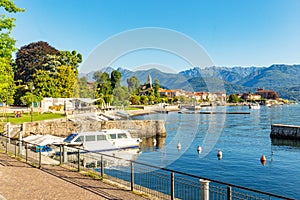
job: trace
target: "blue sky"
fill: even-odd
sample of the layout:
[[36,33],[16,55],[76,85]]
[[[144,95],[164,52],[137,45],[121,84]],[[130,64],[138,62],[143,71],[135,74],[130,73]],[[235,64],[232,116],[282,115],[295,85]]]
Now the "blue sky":
[[[38,41],[45,41],[59,50],[76,50],[82,54],[84,59],[101,43],[112,36],[128,30],[146,27],[158,27],[173,30],[183,34],[197,42],[207,53],[216,66],[269,66],[274,63],[299,64],[300,60],[299,48],[300,44],[300,0],[258,0],[244,1],[240,0],[208,1],[178,1],[174,0],[166,1],[156,0],[146,1],[121,0],[117,1],[113,0],[106,1],[96,0],[81,1],[73,0],[15,0],[16,5],[26,9],[26,12],[14,15],[17,19],[13,35],[17,40],[17,47]],[[117,67],[136,68],[140,65],[145,65],[149,63],[156,63],[175,68],[175,72],[191,67],[184,61],[174,57],[174,55],[147,50],[133,53],[121,57],[111,65]]]

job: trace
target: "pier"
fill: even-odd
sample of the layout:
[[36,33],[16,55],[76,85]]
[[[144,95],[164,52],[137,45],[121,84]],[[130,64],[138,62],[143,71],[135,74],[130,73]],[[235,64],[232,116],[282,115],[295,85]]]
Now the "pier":
[[270,136],[271,138],[286,139],[295,139],[299,140],[300,138],[300,126],[291,125],[277,124],[272,124],[271,127],[271,131]]

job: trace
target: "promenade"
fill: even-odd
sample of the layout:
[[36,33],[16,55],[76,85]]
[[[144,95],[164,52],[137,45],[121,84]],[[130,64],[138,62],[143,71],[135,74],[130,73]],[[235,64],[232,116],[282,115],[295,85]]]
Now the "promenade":
[[107,199],[147,199],[147,198],[137,195],[125,189],[119,188],[110,184],[105,183],[99,180],[96,180],[77,172],[58,166],[44,165],[42,169],[35,168],[27,164],[0,152],[0,200],[11,199],[15,200],[56,199],[62,200],[77,199],[84,200]]

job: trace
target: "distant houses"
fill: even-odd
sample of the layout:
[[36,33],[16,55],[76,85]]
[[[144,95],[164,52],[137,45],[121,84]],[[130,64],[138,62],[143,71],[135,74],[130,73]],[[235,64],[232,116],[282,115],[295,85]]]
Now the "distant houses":
[[256,93],[255,94],[251,93],[244,93],[239,95],[239,99],[240,98],[246,101],[260,101],[264,99],[267,100],[275,100],[279,99],[279,98],[278,94],[274,91],[270,90],[265,90],[261,88],[258,88]]

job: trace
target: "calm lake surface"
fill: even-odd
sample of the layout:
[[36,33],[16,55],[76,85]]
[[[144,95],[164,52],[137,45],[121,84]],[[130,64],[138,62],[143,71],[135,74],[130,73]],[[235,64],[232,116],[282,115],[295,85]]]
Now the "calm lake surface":
[[[175,170],[197,175],[208,178],[244,186],[281,195],[300,199],[300,141],[297,142],[281,140],[277,141],[270,141],[271,124],[277,123],[295,125],[300,125],[299,114],[300,116],[300,105],[285,105],[270,108],[263,106],[257,110],[251,110],[246,106],[218,107],[208,107],[201,110],[203,112],[209,111],[232,112],[250,112],[250,114],[184,114],[180,114],[176,112],[169,112],[169,114],[154,114],[136,117],[136,119],[161,119],[166,121],[167,137],[165,143],[164,148],[146,149],[139,155],[138,161]],[[259,160],[263,153],[268,158],[264,167]],[[223,155],[221,161],[217,157],[217,151],[222,149]],[[197,148],[199,144],[202,148],[202,152],[198,155]],[[181,150],[176,149],[179,141],[181,145]]]

